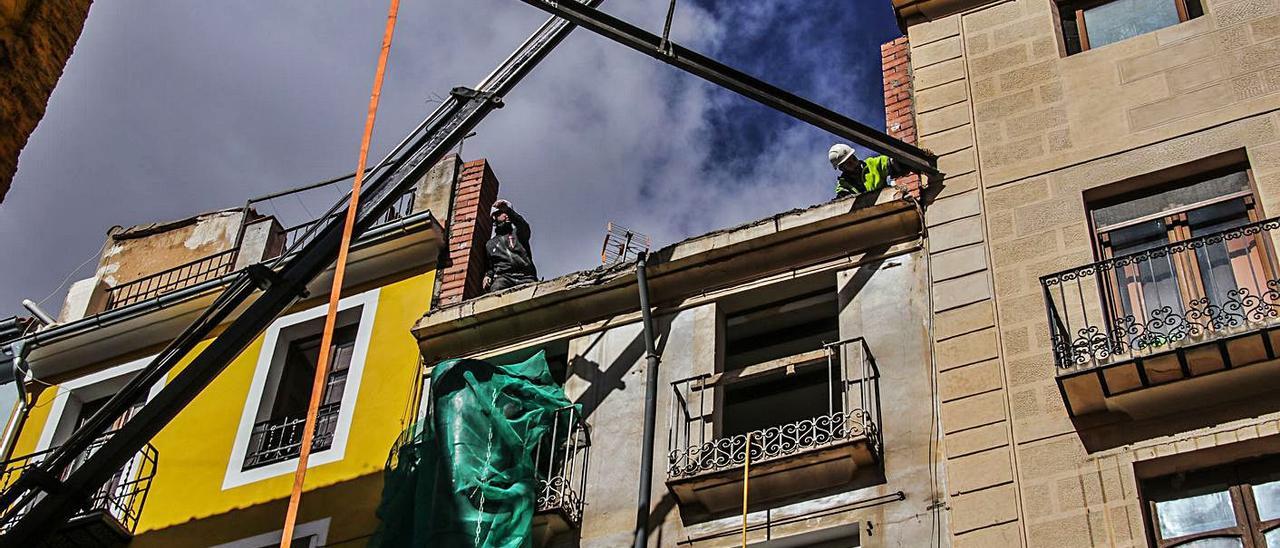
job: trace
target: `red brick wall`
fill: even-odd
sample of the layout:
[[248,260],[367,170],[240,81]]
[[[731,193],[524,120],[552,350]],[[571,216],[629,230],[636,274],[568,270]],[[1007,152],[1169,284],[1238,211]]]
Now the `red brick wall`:
[[[881,49],[887,134],[912,144],[917,142],[910,69],[909,45],[907,37],[904,36],[881,45]],[[896,179],[896,184],[919,198],[920,176],[913,174]]]
[[448,227],[448,260],[441,274],[441,284],[436,306],[447,306],[482,294],[483,276],[486,268],[484,246],[491,234],[492,222],[489,213],[498,196],[499,183],[485,159],[463,163],[456,185]]

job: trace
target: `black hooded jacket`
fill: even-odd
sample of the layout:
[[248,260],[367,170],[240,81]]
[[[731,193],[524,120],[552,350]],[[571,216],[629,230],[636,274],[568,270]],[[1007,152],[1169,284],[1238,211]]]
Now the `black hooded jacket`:
[[488,291],[496,291],[520,284],[537,281],[537,272],[533,261],[530,242],[531,230],[526,220],[513,210],[508,209],[509,222],[506,231],[495,225],[495,234],[485,245],[488,268],[485,275],[492,280]]

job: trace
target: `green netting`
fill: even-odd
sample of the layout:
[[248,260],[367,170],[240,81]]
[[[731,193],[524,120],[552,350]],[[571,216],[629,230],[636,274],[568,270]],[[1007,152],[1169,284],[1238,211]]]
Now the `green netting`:
[[498,366],[479,360],[447,360],[437,365],[432,373],[429,396],[430,410],[428,418],[402,435],[402,440],[388,462],[382,499],[377,513],[382,523],[370,547],[447,547],[520,548],[532,546],[532,519],[535,511],[538,482],[534,450],[558,418],[556,411],[570,405],[562,389],[552,378],[542,351],[522,363]]

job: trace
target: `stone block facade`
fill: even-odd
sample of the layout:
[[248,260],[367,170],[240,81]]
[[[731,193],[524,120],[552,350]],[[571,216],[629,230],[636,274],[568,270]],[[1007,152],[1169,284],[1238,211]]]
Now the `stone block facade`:
[[1280,63],[1280,0],[1204,0],[1205,16],[1076,55],[1065,55],[1055,3],[1046,0],[970,1],[956,13],[907,26],[919,146],[936,152],[945,178],[926,191],[933,341],[953,546],[1146,546],[1150,543],[1139,486],[1153,462],[1177,457],[1206,467],[1223,461],[1241,443],[1274,435],[1278,415],[1264,408],[1219,420],[1185,416],[1177,432],[1087,448],[1088,425],[1071,420],[1059,388],[1040,276],[1098,261],[1088,207],[1090,197],[1116,194],[1115,188],[1190,171],[1213,162],[1248,162],[1263,218],[1280,214],[1280,98],[1273,67]]

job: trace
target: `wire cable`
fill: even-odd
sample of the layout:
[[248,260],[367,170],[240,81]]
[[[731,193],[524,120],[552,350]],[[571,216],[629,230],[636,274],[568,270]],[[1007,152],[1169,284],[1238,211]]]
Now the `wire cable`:
[[95,259],[100,258],[102,252],[100,251],[94,253],[66,276],[59,285],[36,304],[42,306],[69,282],[74,275],[87,264]]

